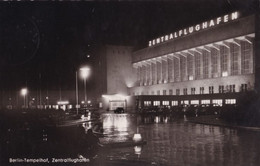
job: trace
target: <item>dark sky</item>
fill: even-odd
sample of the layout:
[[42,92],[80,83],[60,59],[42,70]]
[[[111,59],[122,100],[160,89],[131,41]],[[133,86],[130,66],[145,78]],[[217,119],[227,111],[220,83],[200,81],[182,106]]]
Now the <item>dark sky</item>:
[[[26,85],[32,89],[37,89],[41,83],[41,88],[57,89],[61,86],[64,89],[72,89],[74,85],[75,70],[83,63],[95,63],[95,56],[93,52],[94,45],[104,44],[127,45],[133,46],[137,49],[146,47],[149,40],[159,36],[164,35],[187,26],[195,24],[237,10],[247,13],[252,13],[260,9],[256,0],[174,0],[169,2],[112,2],[41,2],[4,2],[0,3],[0,54],[1,58],[0,63],[0,89],[4,90],[11,89],[17,90]],[[87,55],[92,55],[88,59]]]

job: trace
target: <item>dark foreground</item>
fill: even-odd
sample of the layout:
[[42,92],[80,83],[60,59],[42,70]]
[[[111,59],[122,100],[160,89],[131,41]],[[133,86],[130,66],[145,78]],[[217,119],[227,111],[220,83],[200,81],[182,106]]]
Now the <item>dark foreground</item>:
[[[245,130],[238,128],[234,128],[219,126],[214,126],[205,124],[210,119],[211,123],[216,117],[177,117],[173,115],[159,114],[142,115],[124,114],[103,114],[101,115],[93,113],[90,117],[76,123],[72,123],[71,119],[63,118],[72,125],[65,125],[64,120],[54,117],[62,117],[55,114],[44,114],[34,112],[30,114],[13,112],[13,114],[1,119],[1,146],[0,150],[1,158],[1,166],[10,165],[20,165],[24,166],[39,165],[77,165],[112,166],[122,165],[131,166],[168,166],[197,165],[206,166],[210,165],[217,166],[221,165],[236,166],[242,166],[247,165],[256,166],[260,165],[260,161],[258,157],[260,154],[260,132],[252,130]],[[82,143],[84,135],[89,128],[93,129],[99,138],[101,143],[108,145],[90,150]],[[146,144],[133,145],[124,143],[131,142],[135,133],[140,133]],[[204,124],[197,124],[203,121]],[[197,123],[189,123],[189,121],[195,122]]]

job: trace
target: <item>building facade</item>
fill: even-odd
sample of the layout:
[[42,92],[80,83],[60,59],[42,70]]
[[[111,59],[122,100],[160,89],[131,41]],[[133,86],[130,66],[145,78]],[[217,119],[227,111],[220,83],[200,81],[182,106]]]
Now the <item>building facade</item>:
[[132,62],[137,78],[136,86],[130,87],[129,93],[136,98],[136,103],[138,107],[163,105],[166,106],[173,106],[183,104],[235,104],[241,93],[249,91],[256,90],[259,85],[259,78],[256,77],[259,75],[259,22],[258,14],[244,17],[238,12],[234,12],[229,14],[191,26],[149,41],[147,48],[133,52],[132,58]]
[[99,55],[101,60],[99,74],[103,77],[97,77],[96,86],[97,90],[102,88],[102,91],[98,92],[100,99],[100,103],[99,105],[101,109],[110,110],[114,110],[118,107],[122,107],[125,109],[133,109],[131,108],[134,104],[133,98],[129,94],[129,88],[134,86],[136,79],[135,71],[132,67],[132,52],[133,48],[129,46],[106,45],[99,48],[100,52],[96,54]]

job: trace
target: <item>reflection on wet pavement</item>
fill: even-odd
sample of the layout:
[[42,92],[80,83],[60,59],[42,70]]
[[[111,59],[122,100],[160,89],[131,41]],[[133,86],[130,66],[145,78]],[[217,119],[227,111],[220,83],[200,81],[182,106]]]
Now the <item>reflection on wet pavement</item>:
[[110,134],[110,137],[104,138],[103,141],[119,141],[131,139],[136,132],[137,128],[143,139],[147,141],[147,145],[137,147],[119,148],[114,148],[107,152],[106,156],[108,160],[137,161],[144,161],[152,165],[162,165],[169,166],[178,165],[192,166],[197,165],[204,166],[213,165],[217,166],[221,165],[234,166],[243,166],[248,165],[255,166],[260,164],[258,157],[260,154],[260,133],[256,132],[206,125],[196,124],[186,122],[183,120],[178,120],[172,117],[158,116],[139,117],[127,115],[106,115],[103,118],[103,123],[104,133]]

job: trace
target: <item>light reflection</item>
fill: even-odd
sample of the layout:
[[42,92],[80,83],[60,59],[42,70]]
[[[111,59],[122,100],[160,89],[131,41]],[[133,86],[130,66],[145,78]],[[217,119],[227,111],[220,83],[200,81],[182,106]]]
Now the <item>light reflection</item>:
[[133,118],[128,114],[103,114],[102,116],[102,120],[103,134],[105,134],[109,137],[104,138],[103,141],[108,142],[119,142],[126,141],[133,138],[129,137],[133,134],[133,127],[134,127],[132,122]]
[[119,131],[125,131],[125,128],[127,128],[129,124],[128,125],[127,116],[126,114],[119,115],[107,114],[103,120],[103,128],[109,128],[113,127],[117,129]]
[[138,155],[138,158],[141,154],[142,148],[141,146],[135,146],[134,149],[134,153]]
[[158,116],[155,117],[155,122],[158,123],[160,122],[160,120]]

